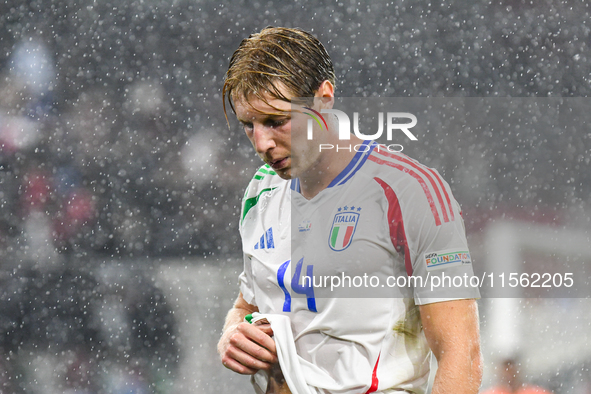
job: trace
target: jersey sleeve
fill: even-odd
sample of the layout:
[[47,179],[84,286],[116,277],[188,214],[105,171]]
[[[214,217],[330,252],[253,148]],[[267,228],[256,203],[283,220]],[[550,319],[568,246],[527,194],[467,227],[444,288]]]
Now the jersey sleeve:
[[[242,202],[241,209],[239,228],[242,243],[243,259],[244,263],[242,272],[239,277],[239,284],[244,300],[253,305],[257,305],[255,298],[258,292],[253,272],[252,259],[252,245],[255,243],[253,237],[261,220],[261,208],[269,194],[268,193],[278,188],[278,178],[275,173],[269,166],[265,164],[257,170],[246,189]],[[250,243],[250,247],[247,247],[247,243]]]
[[388,198],[388,218],[390,225],[391,238],[397,251],[404,256],[407,274],[411,277],[414,288],[415,304],[420,305],[455,299],[480,298],[479,288],[470,285],[470,279],[473,275],[472,259],[468,248],[463,221],[459,205],[454,198],[448,185],[435,170],[429,169],[428,177],[417,177],[409,181],[396,183],[391,186],[384,183],[382,186]]
[[250,304],[257,306],[254,293],[252,273],[251,264],[250,258],[245,254],[243,254],[243,270],[239,277],[239,288],[245,301]]
[[[252,275],[251,259],[244,251],[244,245],[242,243],[243,255],[243,270],[239,276],[239,288],[245,301],[252,305],[256,305],[254,287],[254,281]],[[239,230],[242,242],[244,243],[244,219],[249,209],[249,196],[253,193],[254,183],[252,179],[246,189],[241,206]]]

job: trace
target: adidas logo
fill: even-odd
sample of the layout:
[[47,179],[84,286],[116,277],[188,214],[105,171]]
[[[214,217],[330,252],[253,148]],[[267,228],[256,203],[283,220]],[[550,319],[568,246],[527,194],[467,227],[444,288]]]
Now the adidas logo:
[[274,241],[272,227],[271,227],[261,236],[259,242],[255,243],[254,249],[273,249],[274,247]]

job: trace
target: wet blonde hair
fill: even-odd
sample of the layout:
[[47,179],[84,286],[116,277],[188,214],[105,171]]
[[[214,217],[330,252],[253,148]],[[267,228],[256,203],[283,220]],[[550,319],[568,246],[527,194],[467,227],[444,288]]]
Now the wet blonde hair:
[[297,28],[267,27],[258,33],[254,33],[242,41],[230,60],[229,68],[226,74],[222,95],[224,112],[227,121],[226,104],[226,96],[233,111],[235,112],[233,100],[242,100],[246,102],[251,94],[267,104],[270,97],[290,102],[292,100],[281,93],[278,86],[284,86],[292,97],[312,97],[324,81],[328,79],[334,86],[336,78],[332,61],[326,50],[319,40],[309,33]]

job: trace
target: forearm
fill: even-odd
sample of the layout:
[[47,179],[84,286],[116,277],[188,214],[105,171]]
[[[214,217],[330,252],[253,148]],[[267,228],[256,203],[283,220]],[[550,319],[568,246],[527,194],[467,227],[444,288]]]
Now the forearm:
[[240,307],[236,305],[230,309],[227,313],[222,333],[227,333],[229,330],[244,321],[245,316],[254,312],[255,311]]
[[221,347],[225,347],[228,339],[227,337],[233,330],[237,326],[244,321],[245,316],[254,312],[258,311],[258,308],[245,302],[241,294],[240,294],[232,307],[227,314],[222,332],[222,335],[218,344],[218,350],[221,354],[222,350]]
[[269,370],[277,361],[275,343],[271,337],[272,331],[269,324],[263,325],[254,325],[244,322],[244,317],[248,314],[258,311],[257,306],[247,303],[240,294],[233,307],[228,313],[221,338],[218,344],[218,349],[223,365],[236,372],[243,374],[253,374],[262,369]]
[[449,354],[443,354],[439,357],[438,366],[433,385],[432,394],[474,394],[478,393],[481,383],[482,375],[482,361],[479,353],[468,358],[465,354],[454,354],[450,352]]
[[438,362],[438,369],[436,374],[432,391],[433,394],[474,394],[478,393],[482,377],[482,358],[480,348],[480,342],[477,303],[473,300],[456,300],[425,305],[421,306],[421,318],[428,343]]

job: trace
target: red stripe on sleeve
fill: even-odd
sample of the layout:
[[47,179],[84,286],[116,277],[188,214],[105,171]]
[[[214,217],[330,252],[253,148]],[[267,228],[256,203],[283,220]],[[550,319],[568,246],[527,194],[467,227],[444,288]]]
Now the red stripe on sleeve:
[[[399,161],[410,166],[424,175],[428,180],[432,186],[435,192],[441,208],[443,215],[444,222],[448,222],[449,220],[447,212],[449,210],[452,220],[454,220],[454,216],[451,201],[440,177],[431,169],[401,154],[397,154],[397,155],[379,150],[376,150],[376,152],[391,159]],[[441,195],[440,187],[445,197],[447,203],[447,211],[446,209],[446,205]],[[434,178],[438,181],[436,182],[433,178]]]
[[[420,175],[413,171],[406,168],[399,164],[392,162],[383,160],[372,155],[367,159],[375,162],[379,164],[384,164],[397,169],[403,172],[407,173],[417,180],[421,186],[426,196],[431,210],[434,217],[436,226],[442,225],[441,220],[430,191],[427,185],[424,180]],[[442,210],[445,212],[445,209]]]
[[398,252],[404,254],[406,272],[409,276],[412,275],[412,264],[404,227],[403,219],[398,199],[392,188],[385,182],[381,179],[376,177],[374,179],[383,188],[388,204],[388,209],[387,216],[390,233],[390,237],[393,245]]
[[452,222],[453,221],[455,220],[455,217],[451,200],[447,191],[446,187],[445,187],[441,178],[434,170],[428,167],[426,167],[428,171],[430,171],[433,175],[440,185],[446,199],[449,210],[450,212]]

